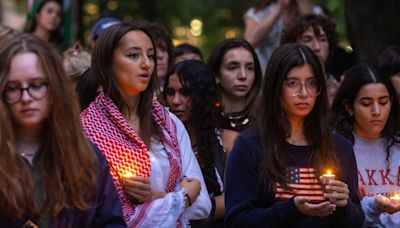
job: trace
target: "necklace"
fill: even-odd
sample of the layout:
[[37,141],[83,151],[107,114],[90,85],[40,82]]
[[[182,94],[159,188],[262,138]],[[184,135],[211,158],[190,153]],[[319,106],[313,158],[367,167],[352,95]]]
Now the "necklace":
[[23,158],[24,157],[28,159],[34,157],[36,153],[36,151],[29,153],[25,152],[21,152],[20,154]]
[[227,118],[229,123],[232,128],[234,128],[246,125],[247,124],[250,122],[249,114],[248,110],[245,110],[245,111],[234,113],[225,113],[223,112],[221,113],[223,117]]

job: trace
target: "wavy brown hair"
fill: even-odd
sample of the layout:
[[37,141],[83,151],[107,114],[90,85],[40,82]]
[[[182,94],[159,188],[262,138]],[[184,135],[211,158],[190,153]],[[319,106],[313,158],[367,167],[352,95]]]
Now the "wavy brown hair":
[[1,109],[0,122],[1,128],[0,146],[1,150],[0,157],[0,182],[2,186],[0,190],[0,210],[12,217],[20,217],[25,213],[31,213],[39,215],[48,214],[53,218],[64,208],[76,208],[82,210],[86,210],[92,207],[90,201],[95,192],[98,161],[89,144],[85,139],[80,122],[79,116],[80,110],[73,88],[64,71],[60,57],[57,53],[48,43],[28,34],[23,34],[3,44],[0,48],[0,91],[3,92],[7,82],[11,62],[14,56],[23,53],[35,53],[38,58],[48,83],[49,105],[49,115],[43,126],[42,143],[37,167],[41,176],[41,186],[36,186],[42,194],[42,200],[40,204],[34,204],[34,191],[33,178],[30,174],[29,167],[17,151],[16,138],[16,126],[13,122],[7,103],[1,98],[0,105]]

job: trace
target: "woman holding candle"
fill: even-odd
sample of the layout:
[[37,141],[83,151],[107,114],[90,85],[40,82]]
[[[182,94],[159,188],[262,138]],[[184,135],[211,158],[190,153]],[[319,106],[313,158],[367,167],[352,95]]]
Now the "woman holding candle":
[[100,35],[96,43],[92,58],[92,71],[103,90],[81,115],[81,119],[87,136],[92,142],[98,146],[107,159],[111,168],[111,172],[121,200],[125,219],[130,227],[162,227],[185,226],[187,221],[207,218],[210,212],[211,204],[200,168],[192,150],[189,137],[182,122],[153,99],[154,93],[158,88],[156,69],[156,49],[150,34],[147,29],[133,25],[122,23],[109,27],[108,32]]
[[213,76],[206,64],[198,60],[187,60],[177,64],[169,70],[166,76],[163,93],[166,104],[170,109],[170,111],[177,115],[184,124],[189,134],[193,149],[199,162],[212,203],[213,207],[210,216],[210,227],[222,227],[224,215],[224,198],[222,182],[224,174],[225,162],[225,154],[218,135],[217,124],[217,111],[214,105],[217,99],[216,84]]
[[400,162],[399,129],[400,125],[399,118],[399,110],[396,92],[388,76],[374,68],[365,64],[358,64],[347,73],[344,81],[339,89],[332,106],[332,116],[331,123],[335,130],[352,141],[357,163],[360,183],[363,197],[361,203],[366,218],[365,222],[365,226],[370,227],[400,227],[400,202],[394,199],[390,201],[390,196],[399,192],[400,189],[398,185]]
[[[226,223],[228,227],[236,226],[245,227],[361,227],[364,218],[359,202],[356,163],[350,142],[339,135],[331,134],[328,127],[326,115],[328,106],[324,77],[319,60],[312,50],[300,44],[287,44],[276,49],[271,57],[262,87],[262,95],[257,105],[260,109],[255,127],[241,134],[237,140],[227,162],[225,183]],[[332,169],[336,176],[336,180],[331,180],[325,185],[321,183],[320,177],[328,168]]]
[[106,162],[98,150],[94,151],[84,137],[79,120],[79,107],[72,86],[66,76],[59,56],[47,43],[31,35],[25,34],[16,37],[2,44],[0,48],[0,89],[2,97],[0,104],[0,149],[0,227],[31,227],[35,224],[42,227],[126,227],[122,214],[121,206]]

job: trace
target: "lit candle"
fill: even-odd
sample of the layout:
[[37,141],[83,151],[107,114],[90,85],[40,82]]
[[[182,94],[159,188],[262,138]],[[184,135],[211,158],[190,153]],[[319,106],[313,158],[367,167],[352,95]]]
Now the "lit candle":
[[134,176],[135,176],[135,174],[129,171],[125,171],[127,172],[124,172],[122,176],[124,177],[122,178],[128,178]]
[[322,175],[322,184],[326,184],[324,185],[328,184],[329,180],[335,180],[335,174],[333,174],[331,170],[327,170],[327,172],[326,173]]
[[397,193],[396,193],[390,197],[390,200],[400,201],[400,195]]

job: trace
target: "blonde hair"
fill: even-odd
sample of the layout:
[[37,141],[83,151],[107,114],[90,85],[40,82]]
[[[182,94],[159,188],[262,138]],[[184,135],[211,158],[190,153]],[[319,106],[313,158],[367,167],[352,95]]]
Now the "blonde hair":
[[91,66],[91,54],[83,48],[81,44],[79,42],[75,42],[73,46],[65,51],[63,54],[63,66],[65,70],[68,77],[74,81],[80,78],[85,71]]

